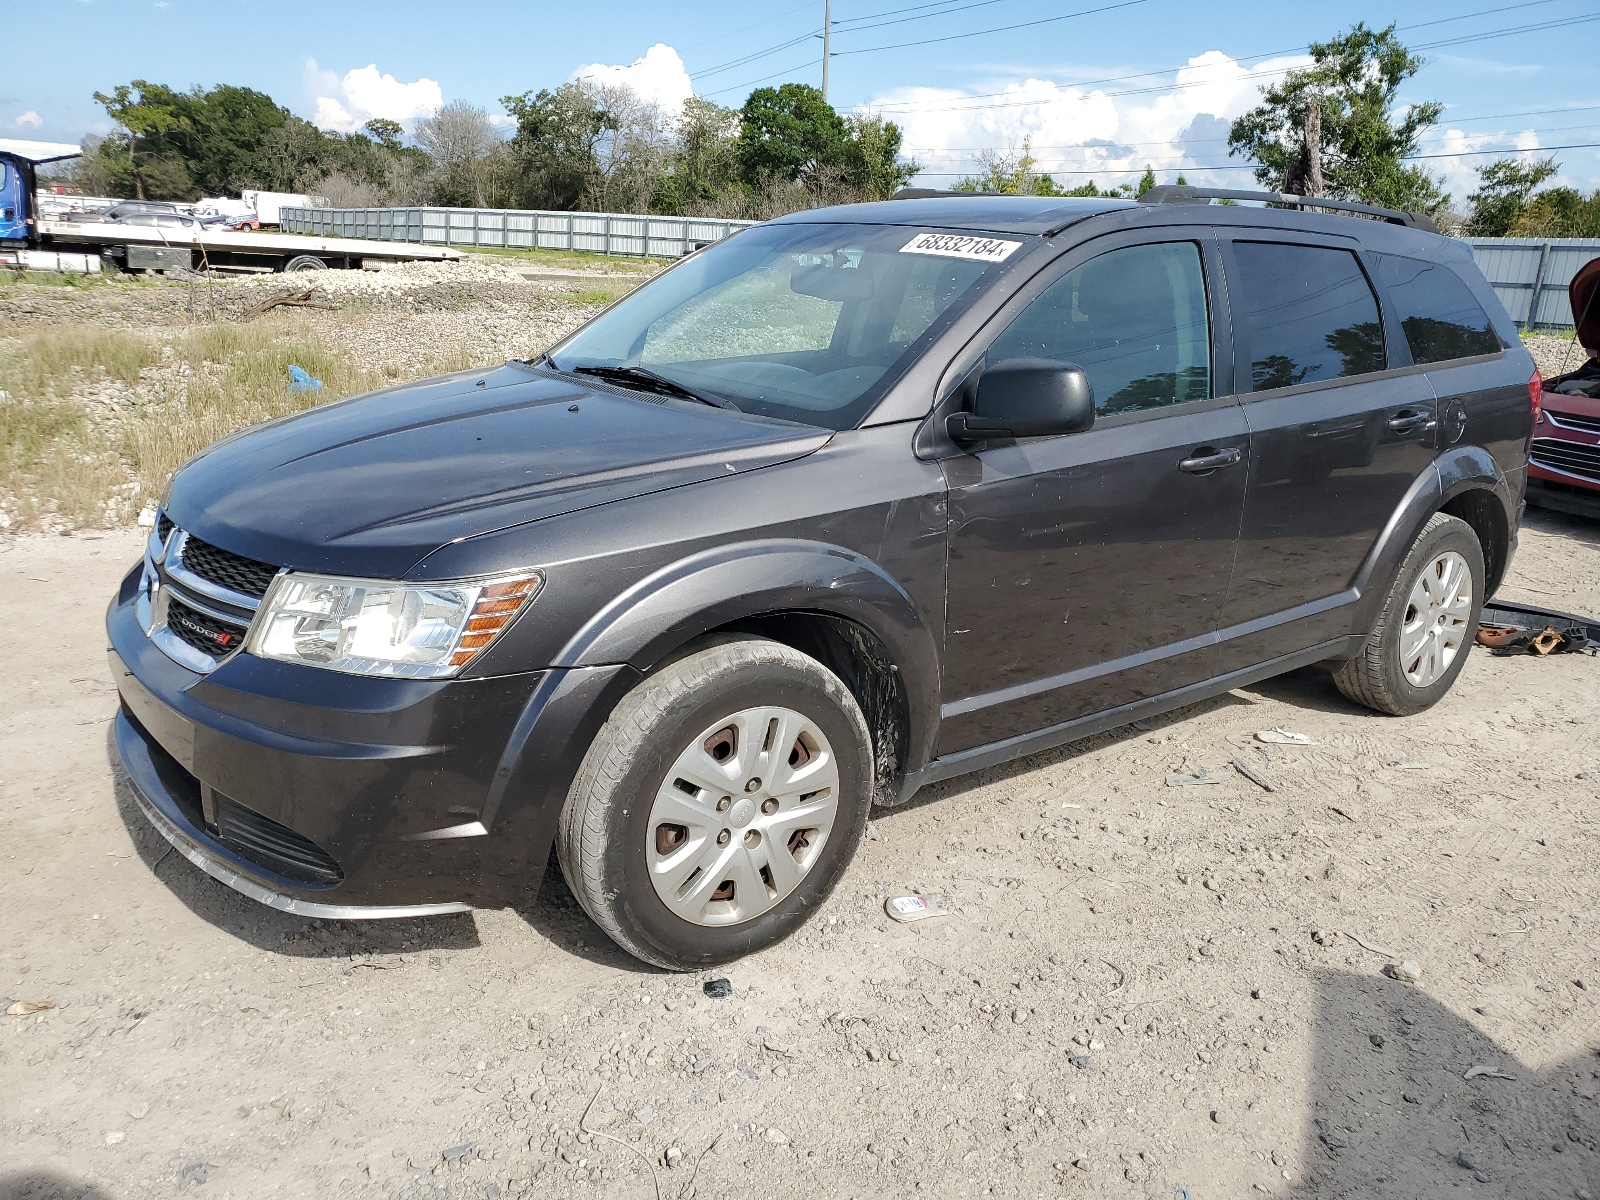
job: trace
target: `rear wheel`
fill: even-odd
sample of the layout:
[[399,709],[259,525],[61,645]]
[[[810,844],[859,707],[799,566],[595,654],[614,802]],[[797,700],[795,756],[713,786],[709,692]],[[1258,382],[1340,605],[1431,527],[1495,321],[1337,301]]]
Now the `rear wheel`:
[[1398,572],[1377,622],[1361,654],[1338,667],[1333,680],[1347,698],[1389,715],[1411,715],[1432,706],[1450,689],[1463,667],[1475,636],[1483,598],[1484,563],[1480,541],[1466,521],[1438,512],[1423,528]]
[[793,932],[823,901],[844,871],[864,831],[874,785],[870,736],[854,697],[838,677],[810,657],[773,641],[747,639],[716,645],[681,658],[649,677],[624,698],[594,741],[571,788],[559,826],[556,851],[569,885],[591,918],[626,951],[653,965],[684,970],[725,962],[771,944]]
[[285,273],[294,272],[327,270],[327,262],[313,255],[299,255],[290,259],[285,265],[284,269]]

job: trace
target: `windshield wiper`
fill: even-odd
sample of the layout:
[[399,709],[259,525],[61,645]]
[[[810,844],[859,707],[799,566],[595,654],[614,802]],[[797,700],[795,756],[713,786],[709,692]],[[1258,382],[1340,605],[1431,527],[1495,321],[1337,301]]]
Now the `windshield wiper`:
[[641,366],[580,366],[572,368],[572,373],[590,375],[623,386],[678,398],[694,400],[718,408],[740,411],[731,401],[697,392],[671,379]]

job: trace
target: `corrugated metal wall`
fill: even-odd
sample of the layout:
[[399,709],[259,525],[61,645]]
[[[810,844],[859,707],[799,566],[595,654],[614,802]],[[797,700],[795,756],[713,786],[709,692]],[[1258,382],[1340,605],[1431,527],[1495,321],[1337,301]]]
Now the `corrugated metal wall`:
[[713,242],[754,222],[695,218],[529,210],[418,208],[359,209],[287,208],[282,210],[281,227],[288,232],[444,245],[574,250],[625,256],[676,258],[688,253],[697,246]]
[[[444,245],[572,250],[627,256],[676,258],[754,222],[695,218],[531,210],[419,208],[284,208],[281,228],[289,232]],[[1580,266],[1600,255],[1600,239],[1468,239],[1479,265],[1520,328],[1555,328],[1572,326],[1565,290]]]
[[1600,255],[1600,240],[1570,239],[1468,239],[1479,266],[1520,328],[1571,328],[1573,321],[1566,290],[1579,268]]

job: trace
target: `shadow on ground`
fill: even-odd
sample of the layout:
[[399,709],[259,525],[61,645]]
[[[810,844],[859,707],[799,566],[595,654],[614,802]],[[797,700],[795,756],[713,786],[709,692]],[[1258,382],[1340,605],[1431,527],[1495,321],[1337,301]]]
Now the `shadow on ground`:
[[[1312,1109],[1301,1158],[1301,1181],[1291,1194],[1308,1200],[1350,1197],[1418,1200],[1466,1196],[1526,1200],[1600,1196],[1600,1047],[1592,1018],[1549,1034],[1543,1050],[1523,1053],[1551,1064],[1537,1070],[1417,988],[1381,977],[1328,971],[1317,980],[1312,1073],[1306,1095]],[[1594,1006],[1571,981],[1559,981],[1580,1013]],[[1506,1076],[1463,1079],[1477,1065]]]
[[0,1174],[0,1200],[111,1200],[111,1194],[99,1188],[47,1170]]

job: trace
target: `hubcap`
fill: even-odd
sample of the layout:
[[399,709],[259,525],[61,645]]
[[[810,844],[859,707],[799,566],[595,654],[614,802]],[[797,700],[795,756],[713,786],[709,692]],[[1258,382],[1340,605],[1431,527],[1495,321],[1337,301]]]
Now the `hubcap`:
[[1400,667],[1407,680],[1416,687],[1428,687],[1444,675],[1466,643],[1474,596],[1471,572],[1464,556],[1448,550],[1434,558],[1419,576],[1410,594],[1399,642]]
[[674,914],[696,925],[729,925],[747,921],[773,908],[792,894],[819,857],[837,815],[839,780],[837,762],[822,730],[806,716],[784,707],[761,707],[734,713],[701,732],[678,756],[659,787],[650,812],[646,851],[651,882],[660,898]]

